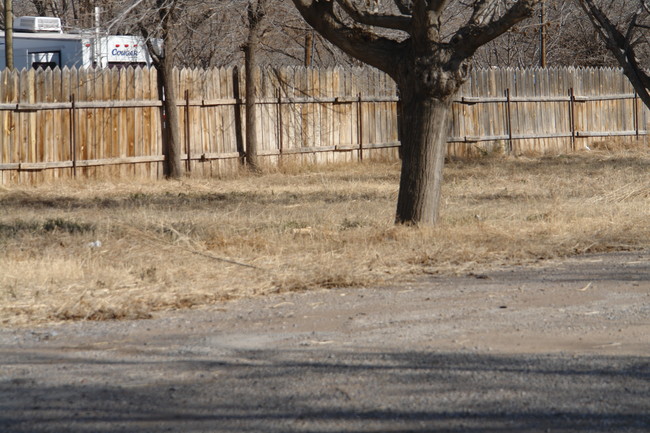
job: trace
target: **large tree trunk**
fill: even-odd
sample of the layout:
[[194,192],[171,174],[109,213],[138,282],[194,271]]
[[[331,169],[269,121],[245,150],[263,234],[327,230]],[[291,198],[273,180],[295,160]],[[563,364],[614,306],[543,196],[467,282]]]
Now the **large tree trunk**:
[[411,58],[402,62],[395,77],[398,86],[401,102],[399,121],[402,166],[395,223],[417,225],[433,225],[438,222],[444,162],[447,148],[448,122],[452,100],[469,74],[469,67],[465,62],[455,60],[452,54],[444,50],[426,49],[424,42],[425,49],[413,54]]
[[396,217],[396,222],[404,224],[435,224],[438,218],[444,162],[447,146],[448,121],[450,109],[450,103],[430,97],[416,99],[410,103],[404,105],[402,109],[401,128],[401,150],[402,166],[398,199]]
[[163,101],[165,117],[164,121],[163,142],[163,153],[165,157],[164,164],[164,174],[166,178],[176,179],[181,177],[182,173],[180,138],[180,119],[177,104],[177,99],[174,80],[173,62],[170,56],[165,55],[162,59],[162,65],[157,65],[158,78],[164,90],[164,97]]

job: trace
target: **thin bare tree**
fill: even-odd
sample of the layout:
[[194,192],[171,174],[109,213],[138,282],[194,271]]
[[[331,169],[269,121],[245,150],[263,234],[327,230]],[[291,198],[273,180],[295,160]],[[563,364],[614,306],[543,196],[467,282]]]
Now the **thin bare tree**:
[[256,89],[256,81],[254,77],[254,72],[258,66],[258,53],[263,35],[264,31],[264,18],[266,14],[266,0],[249,0],[247,7],[248,35],[246,42],[243,46],[245,57],[245,80],[246,86],[245,90],[246,110],[246,148],[245,157],[248,168],[254,171],[259,171],[257,126],[256,105],[257,100]]
[[[474,57],[475,65],[481,67],[534,67],[540,65],[545,57],[547,66],[589,66],[593,67],[614,66],[616,62],[597,36],[589,20],[585,18],[583,11],[576,3],[559,0],[544,0],[538,7],[535,13],[535,19],[528,20],[513,27],[504,35],[480,48]],[[541,4],[545,5],[544,15],[542,13]],[[546,47],[546,56],[541,54]]]
[[601,2],[594,0],[576,0],[580,5],[609,50],[622,68],[624,73],[646,106],[650,107],[650,76],[647,71],[647,65],[643,65],[640,59],[648,55],[648,35],[650,31],[650,3],[646,0],[637,0],[630,2],[631,10],[612,9],[612,2]]
[[170,179],[176,179],[182,177],[183,169],[181,161],[181,125],[175,79],[176,28],[179,26],[181,13],[185,8],[190,6],[186,0],[128,0],[122,3],[120,14],[114,16],[107,26],[109,30],[119,27],[135,34],[139,33],[145,40],[148,51],[152,59],[152,63],[157,72],[159,96],[163,104],[163,132],[164,176]]
[[12,70],[14,69],[14,62],[13,29],[13,0],[4,0],[5,38],[5,64],[7,69]]
[[[496,0],[457,1],[449,0],[393,0],[394,8],[387,10],[378,4],[357,3],[352,0],[293,0],[294,5],[309,24],[324,37],[350,55],[385,72],[396,81],[401,104],[400,117],[402,169],[395,222],[407,224],[436,224],[439,214],[443,167],[447,144],[449,114],[452,100],[469,75],[472,57],[478,48],[497,38],[518,23],[530,16],[539,0],[504,1]],[[455,19],[448,19],[453,11]]]
[[[159,91],[162,91],[161,97],[163,100],[165,129],[164,127],[165,139],[163,146],[163,151],[165,158],[165,168],[164,173],[167,178],[176,179],[180,178],[183,172],[181,160],[181,151],[180,116],[178,108],[178,100],[174,72],[174,33],[172,29],[179,12],[177,0],[155,0],[157,16],[156,25],[152,29],[147,27],[142,20],[138,22],[141,33],[145,39],[155,67],[158,73]],[[162,47],[154,43],[156,36],[162,40]]]

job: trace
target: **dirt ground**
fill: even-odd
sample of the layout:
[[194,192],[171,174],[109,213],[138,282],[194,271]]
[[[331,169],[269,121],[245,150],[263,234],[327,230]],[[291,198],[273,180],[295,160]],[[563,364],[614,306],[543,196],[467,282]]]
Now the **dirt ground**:
[[0,329],[0,432],[119,432],[123,431],[236,432],[431,432],[650,432],[650,250],[573,257],[459,276],[430,275],[400,286],[293,293],[230,302],[205,309],[168,313],[143,321],[73,323],[34,329]]

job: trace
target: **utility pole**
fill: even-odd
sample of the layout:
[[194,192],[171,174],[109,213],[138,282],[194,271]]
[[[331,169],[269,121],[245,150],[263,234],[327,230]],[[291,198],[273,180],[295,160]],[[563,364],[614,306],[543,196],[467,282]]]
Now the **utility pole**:
[[540,3],[541,7],[540,16],[540,30],[539,34],[540,38],[540,61],[539,66],[542,68],[546,68],[547,64],[547,46],[546,42],[547,37],[546,24],[546,15],[545,6],[546,0],[542,0]]
[[4,0],[5,12],[5,52],[6,68],[10,70],[14,69],[13,37],[13,5],[12,0]]

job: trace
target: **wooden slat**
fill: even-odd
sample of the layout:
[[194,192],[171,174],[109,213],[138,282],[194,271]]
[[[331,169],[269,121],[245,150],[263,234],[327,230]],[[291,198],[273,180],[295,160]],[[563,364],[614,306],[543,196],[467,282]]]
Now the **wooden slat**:
[[[66,118],[67,110],[58,110],[51,112],[52,156],[52,161],[62,161],[69,159],[65,154],[65,147],[58,144],[64,142],[63,135],[69,134],[69,124]],[[62,91],[62,72],[59,68],[51,71],[51,100],[54,102],[61,102],[68,95],[64,95]],[[58,170],[53,174],[55,178],[67,177],[67,170]]]
[[[134,156],[141,156],[145,155],[144,151],[143,130],[142,117],[143,119],[143,108],[138,107],[128,111],[132,111],[132,129],[131,133],[133,137],[133,150]],[[139,66],[134,71],[133,98],[141,100],[144,98],[144,80],[142,70]],[[140,165],[134,167],[135,176],[138,178],[146,178],[146,166]]]
[[[12,164],[13,158],[12,150],[13,146],[11,139],[12,124],[11,117],[13,113],[3,112],[0,115],[0,168],[4,165],[8,166]],[[0,104],[5,103],[9,97],[9,75],[12,71],[5,69],[0,72]],[[3,173],[0,176],[0,184],[10,183],[10,175]]]
[[[322,105],[317,103],[311,105],[312,114],[311,115],[311,120],[312,142],[314,146],[322,145],[321,128],[321,123]],[[308,68],[308,76],[310,92],[310,97],[314,99],[320,97],[321,93],[320,74],[318,68]]]
[[[97,108],[89,108],[85,110],[86,116],[86,122],[87,132],[86,136],[87,140],[86,146],[87,144],[89,158],[96,158],[100,159],[105,157],[104,150],[100,144],[101,130],[98,126],[99,120],[101,113]],[[91,69],[86,69],[85,82],[83,83],[85,96],[84,100],[93,103],[98,97],[95,86],[101,70]]]

